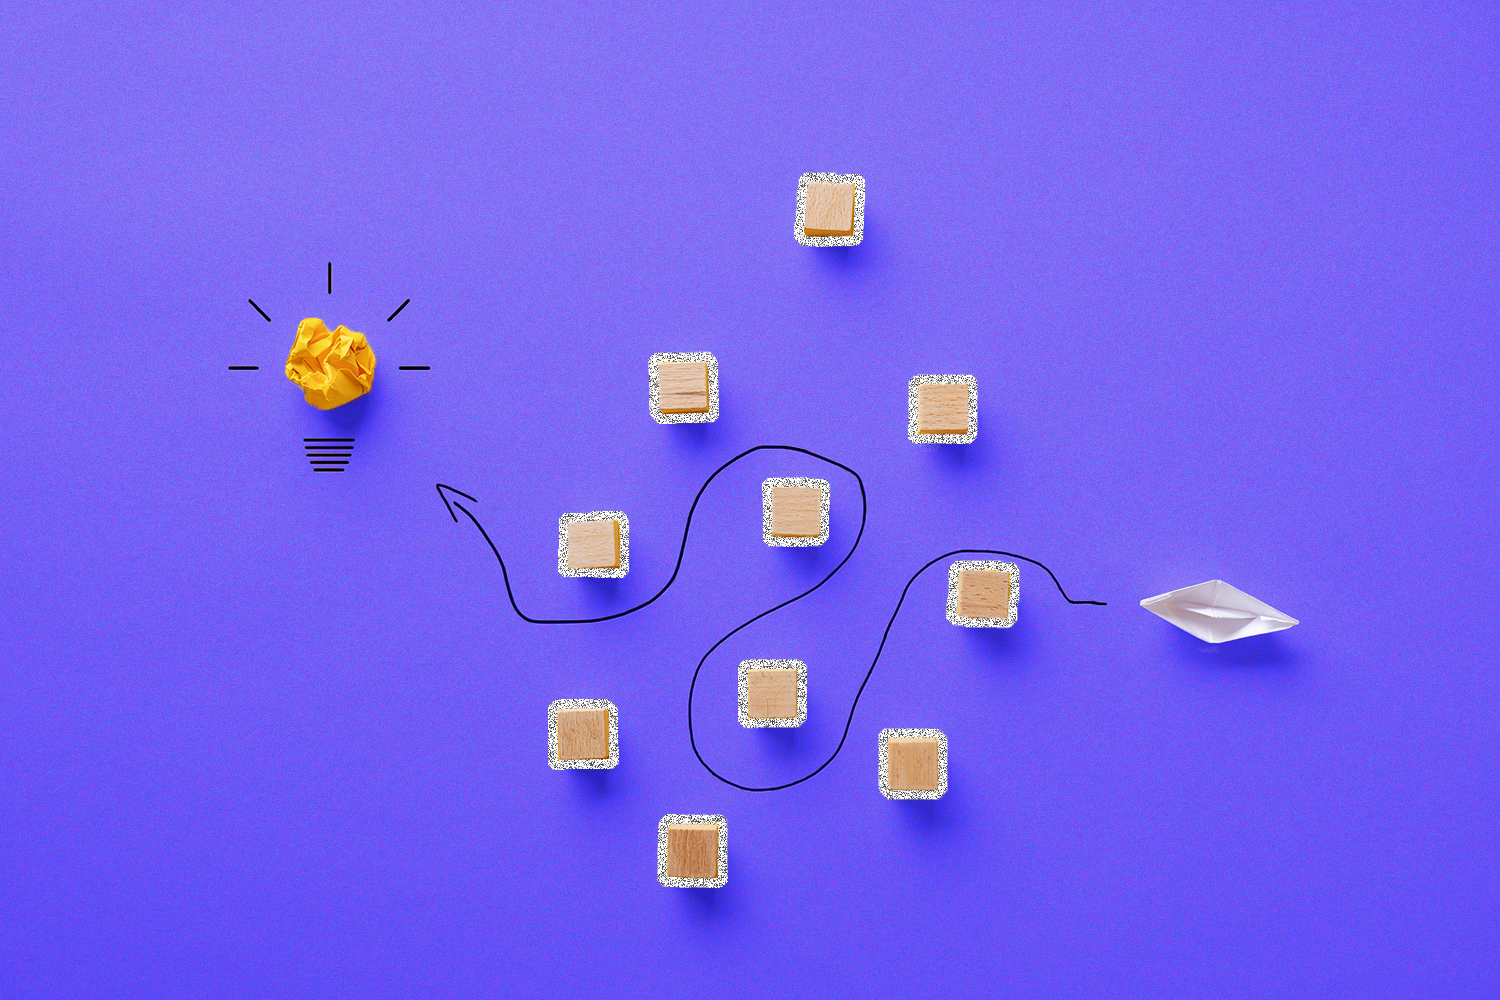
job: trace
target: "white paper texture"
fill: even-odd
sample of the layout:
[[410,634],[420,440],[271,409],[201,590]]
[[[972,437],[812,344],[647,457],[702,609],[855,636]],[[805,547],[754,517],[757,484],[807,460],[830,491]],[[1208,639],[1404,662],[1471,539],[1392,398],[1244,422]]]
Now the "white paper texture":
[[1140,601],[1142,607],[1203,640],[1213,643],[1278,631],[1295,625],[1299,622],[1224,581],[1213,580]]

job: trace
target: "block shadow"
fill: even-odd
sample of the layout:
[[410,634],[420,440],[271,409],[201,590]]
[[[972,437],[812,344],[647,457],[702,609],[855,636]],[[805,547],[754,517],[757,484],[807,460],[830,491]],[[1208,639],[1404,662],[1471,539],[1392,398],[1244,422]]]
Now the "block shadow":
[[666,425],[665,429],[671,433],[673,444],[685,451],[698,452],[705,452],[719,447],[728,434],[722,427],[724,420],[722,410],[724,405],[721,392],[721,415],[718,420],[708,423],[687,423]]
[[572,769],[567,772],[570,786],[578,799],[588,802],[599,802],[616,798],[621,792],[623,783],[617,767],[607,769]]
[[819,741],[816,736],[807,734],[808,721],[800,727],[762,727],[746,730],[747,734],[758,737],[755,742],[767,758],[780,762],[805,764]]
[[639,601],[631,601],[631,592],[637,589],[628,578],[585,578],[578,578],[576,582],[581,584],[579,596],[582,604],[588,609],[587,617],[598,617],[624,609]]
[[908,830],[930,843],[952,843],[959,838],[965,826],[965,818],[971,811],[968,800],[969,791],[962,781],[962,774],[955,771],[950,757],[948,790],[941,799],[893,800],[891,805],[900,809],[901,821]]
[[875,272],[887,263],[888,252],[877,225],[872,225],[871,218],[867,213],[861,242],[855,246],[813,247],[806,249],[818,257],[817,265],[821,271],[844,278]]
[[990,470],[995,464],[993,456],[999,451],[993,442],[994,434],[980,433],[973,442],[966,444],[924,444],[917,446],[929,453],[928,464],[940,475],[972,475]]
[[[738,884],[731,864],[730,877],[724,886],[716,889],[690,888],[677,888],[673,890],[683,900],[678,904],[689,920],[704,926],[722,927],[733,923],[740,911]],[[731,857],[734,849],[732,841],[730,847]]]
[[1016,623],[1008,628],[976,627],[964,627],[960,629],[965,634],[962,640],[967,648],[977,653],[986,663],[1014,667],[1034,660],[1038,654],[1037,629],[1031,618],[1022,612],[1018,612]]
[[842,544],[835,540],[835,533],[831,529],[829,540],[820,546],[797,546],[775,547],[778,554],[778,564],[786,569],[792,577],[800,582],[810,583],[825,575],[844,557],[851,540],[843,540]]

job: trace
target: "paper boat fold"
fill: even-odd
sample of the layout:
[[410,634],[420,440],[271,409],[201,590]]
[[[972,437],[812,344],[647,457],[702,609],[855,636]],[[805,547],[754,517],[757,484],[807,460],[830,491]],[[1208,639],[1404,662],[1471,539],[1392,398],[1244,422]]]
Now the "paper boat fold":
[[1294,626],[1299,622],[1222,580],[1212,580],[1140,601],[1142,607],[1203,640],[1214,643],[1277,631]]

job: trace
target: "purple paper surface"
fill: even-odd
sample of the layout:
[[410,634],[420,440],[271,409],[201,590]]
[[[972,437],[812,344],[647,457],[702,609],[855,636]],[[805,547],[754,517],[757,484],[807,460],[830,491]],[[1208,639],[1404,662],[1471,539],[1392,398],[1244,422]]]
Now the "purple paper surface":
[[[0,996],[317,997],[932,995],[1047,997],[1493,997],[1500,993],[1500,681],[1494,616],[1499,29],[1487,4],[1224,4],[1197,9],[1086,4],[855,7],[835,5],[372,9],[357,5],[36,5],[7,15],[0,66],[0,427],[4,627],[0,636]],[[723,473],[702,497],[677,583],[646,611],[595,626],[526,625],[510,610],[496,559],[471,523],[451,521],[433,484],[463,489],[506,562],[519,605],[533,617],[600,616],[646,599],[671,575],[692,495],[721,462],[763,442],[807,447],[855,469],[869,493],[860,549],[825,588],[732,637],[704,666],[693,701],[697,747],[716,770],[746,785],[790,781],[828,757],[906,578],[939,552],[968,547],[1016,551],[1050,565],[1079,607],[1024,562],[1014,629],[957,629],[945,621],[946,562],[913,584],[837,760],[805,785],[756,795],[717,782],[696,761],[686,731],[687,687],[701,655],[731,627],[817,581],[855,540],[859,491],[850,475],[802,456],[756,454]],[[372,394],[333,412],[314,411],[281,371],[299,319],[365,331],[379,360]],[[1211,647],[1138,608],[1139,599],[1220,577],[1303,622],[1287,631]],[[729,826],[729,884],[720,890],[663,889],[655,878],[656,821],[666,813],[723,813]],[[792,237],[797,176],[803,171],[860,172],[868,183],[865,241],[857,248],[804,249]],[[549,770],[545,711],[554,698],[608,698],[620,708],[621,766],[608,772]],[[721,418],[712,425],[657,426],[646,412],[649,354],[706,350],[721,366]],[[949,793],[937,802],[885,801],[876,783],[879,730],[939,727],[949,738]],[[800,658],[809,664],[809,721],[798,730],[739,727],[734,667],[745,658]],[[760,481],[778,475],[830,480],[833,536],[821,549],[769,549],[760,539]],[[631,571],[625,580],[562,579],[555,569],[558,515],[613,508],[631,517]],[[968,447],[906,441],[906,382],[926,372],[977,376],[980,436]],[[312,474],[303,437],[355,437],[347,473]]]

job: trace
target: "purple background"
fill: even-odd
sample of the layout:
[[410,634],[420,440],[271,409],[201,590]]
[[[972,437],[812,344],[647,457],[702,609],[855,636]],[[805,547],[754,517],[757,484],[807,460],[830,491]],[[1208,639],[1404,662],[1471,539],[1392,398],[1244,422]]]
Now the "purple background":
[[[633,14],[563,4],[523,16],[452,4],[404,15],[329,5],[87,5],[59,15],[13,10],[0,30],[0,284],[4,631],[0,643],[0,994],[21,997],[736,995],[833,985],[838,993],[986,992],[1027,997],[1480,997],[1499,991],[1495,539],[1496,23],[1488,4],[1245,4],[1202,9],[1045,3],[986,9],[656,6]],[[741,463],[706,495],[678,584],[648,611],[608,625],[545,629],[515,619],[483,539],[443,513],[434,481],[472,492],[531,614],[605,613],[650,594],[668,574],[689,499],[709,470],[740,449],[766,441],[812,447],[860,470],[872,505],[862,549],[826,589],[727,643],[698,686],[699,745],[718,768],[746,783],[799,775],[827,754],[907,574],[949,547],[1005,547],[1049,562],[1072,593],[1110,607],[1068,607],[1031,567],[1013,630],[957,630],[944,621],[942,569],[916,584],[838,761],[806,786],[762,796],[719,785],[692,758],[683,721],[688,678],[700,652],[728,628],[826,571],[851,541],[857,508],[850,478],[832,473],[834,536],[825,550],[770,550],[759,540],[759,480],[826,473],[816,462],[768,455]],[[367,331],[380,361],[374,393],[339,412],[314,412],[279,371],[303,315]],[[1209,647],[1137,608],[1140,598],[1224,578],[1304,622],[1277,635]],[[657,818],[676,811],[727,814],[731,880],[718,892],[661,889],[653,867]],[[659,350],[712,350],[722,365],[722,418],[710,427],[658,427],[646,414],[646,357]],[[545,765],[545,706],[558,697],[607,697],[620,706],[622,765],[610,773],[551,772]],[[887,802],[876,791],[876,733],[896,726],[941,727],[951,740],[950,793],[937,803]],[[734,664],[757,655],[809,662],[811,717],[800,731],[743,731],[734,720]],[[869,186],[863,246],[804,249],[791,236],[798,173],[859,171]],[[971,447],[916,447],[905,440],[906,380],[927,371],[977,375],[981,433]],[[621,582],[562,579],[554,568],[559,513],[622,508],[632,518],[632,572]],[[310,474],[300,438],[339,428],[358,438],[350,473]]]

